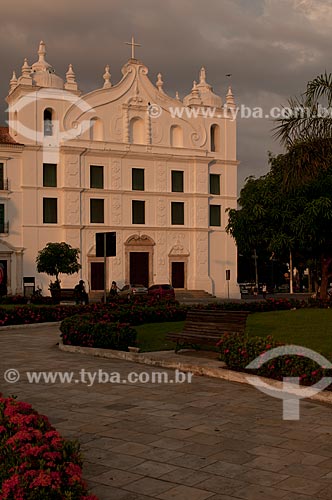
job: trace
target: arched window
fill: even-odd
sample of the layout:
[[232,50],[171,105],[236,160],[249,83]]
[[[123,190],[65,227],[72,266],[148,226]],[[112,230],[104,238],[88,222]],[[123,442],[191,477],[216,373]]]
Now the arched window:
[[170,131],[170,142],[171,146],[176,147],[183,147],[183,131],[181,127],[176,125],[172,125]]
[[103,139],[103,124],[101,120],[97,118],[92,118],[90,122],[90,140],[98,141],[102,141]]
[[216,152],[220,151],[220,142],[221,144],[220,137],[220,127],[217,125],[215,124],[211,126],[210,133],[210,144],[211,150],[212,152]]
[[44,136],[52,136],[53,134],[53,110],[50,108],[46,108],[44,111],[43,119],[44,131]]
[[132,118],[130,122],[130,132],[129,137],[130,143],[135,144],[144,144],[144,123],[142,119],[140,118]]

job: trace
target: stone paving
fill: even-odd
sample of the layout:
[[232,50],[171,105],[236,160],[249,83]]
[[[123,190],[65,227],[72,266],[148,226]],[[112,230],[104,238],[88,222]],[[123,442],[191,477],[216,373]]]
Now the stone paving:
[[[93,372],[100,369],[106,372],[119,372],[124,379],[131,371],[152,373],[155,368],[123,361],[98,358],[61,352],[56,345],[58,338],[57,325],[45,328],[19,329],[0,332],[1,361],[0,374],[0,389],[5,395],[16,394],[19,399],[29,402],[40,412],[46,414],[63,436],[81,441],[85,459],[84,473],[92,492],[102,500],[147,500],[151,498],[165,500],[233,500],[237,499],[258,500],[328,500],[332,498],[332,407],[306,401],[301,403],[301,420],[296,422],[282,421],[281,401],[266,396],[250,386],[204,377],[194,377],[191,384],[96,384],[90,387],[81,383],[65,384],[28,384],[25,371],[74,371],[77,376],[81,368]],[[3,383],[3,372],[10,367],[21,371],[21,380],[16,384]],[[169,377],[175,373],[168,369]]]

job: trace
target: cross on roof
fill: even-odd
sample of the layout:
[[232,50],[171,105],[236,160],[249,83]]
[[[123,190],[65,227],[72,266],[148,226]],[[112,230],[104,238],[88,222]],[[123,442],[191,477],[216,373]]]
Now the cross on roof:
[[131,58],[134,59],[135,59],[135,47],[141,47],[141,44],[135,43],[134,36],[132,36],[131,41],[132,42],[125,42],[125,44],[130,45],[131,45]]

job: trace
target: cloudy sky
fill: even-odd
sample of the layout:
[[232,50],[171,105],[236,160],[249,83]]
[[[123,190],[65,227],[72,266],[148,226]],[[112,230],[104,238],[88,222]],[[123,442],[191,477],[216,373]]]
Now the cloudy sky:
[[[133,36],[143,45],[136,54],[149,68],[149,76],[154,82],[159,71],[163,74],[165,92],[174,95],[177,89],[182,97],[189,92],[201,66],[206,66],[208,81],[219,95],[225,96],[228,82],[226,74],[232,73],[232,84],[237,103],[252,107],[262,106],[266,115],[271,107],[285,104],[288,97],[303,92],[307,81],[326,70],[330,72],[331,53],[332,0],[96,0],[92,2],[60,0],[49,2],[42,0],[1,0],[0,56],[1,70],[0,90],[1,100],[1,124],[5,121],[5,107],[4,98],[7,94],[9,79],[14,68],[19,74],[25,56],[30,63],[35,62],[38,43],[42,38],[47,44],[47,59],[61,76],[65,74],[69,62],[73,64],[80,87],[85,92],[101,86],[105,65],[110,63],[113,83],[119,81],[121,67],[129,58],[130,48],[123,43]],[[269,119],[243,119],[238,121],[239,188],[248,175],[261,175],[267,171],[267,151],[280,152],[280,147],[272,138],[271,129],[274,123]]]

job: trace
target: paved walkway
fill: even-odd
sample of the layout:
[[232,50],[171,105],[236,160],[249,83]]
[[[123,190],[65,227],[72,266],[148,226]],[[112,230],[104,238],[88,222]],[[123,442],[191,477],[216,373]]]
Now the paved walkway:
[[[56,345],[58,334],[56,325],[47,328],[21,329],[0,332],[1,363],[0,372],[0,390],[7,394],[15,394],[22,400],[29,402],[40,412],[49,416],[51,421],[65,437],[80,439],[85,458],[85,476],[93,492],[102,500],[147,500],[151,498],[169,500],[233,500],[237,499],[258,500],[330,500],[332,493],[332,407],[309,402],[301,402],[301,421],[284,423],[281,418],[281,403],[248,386],[205,377],[194,377],[191,384],[96,384],[89,388],[83,384],[28,384],[25,371],[67,370],[74,371],[76,376],[82,368],[91,372],[101,369],[106,372],[119,372],[124,379],[131,371],[152,373],[153,368],[123,361],[97,358],[60,352]],[[21,381],[16,384],[5,384],[2,379],[4,371],[9,368],[21,370]],[[175,372],[168,370],[169,376],[173,377]]]

